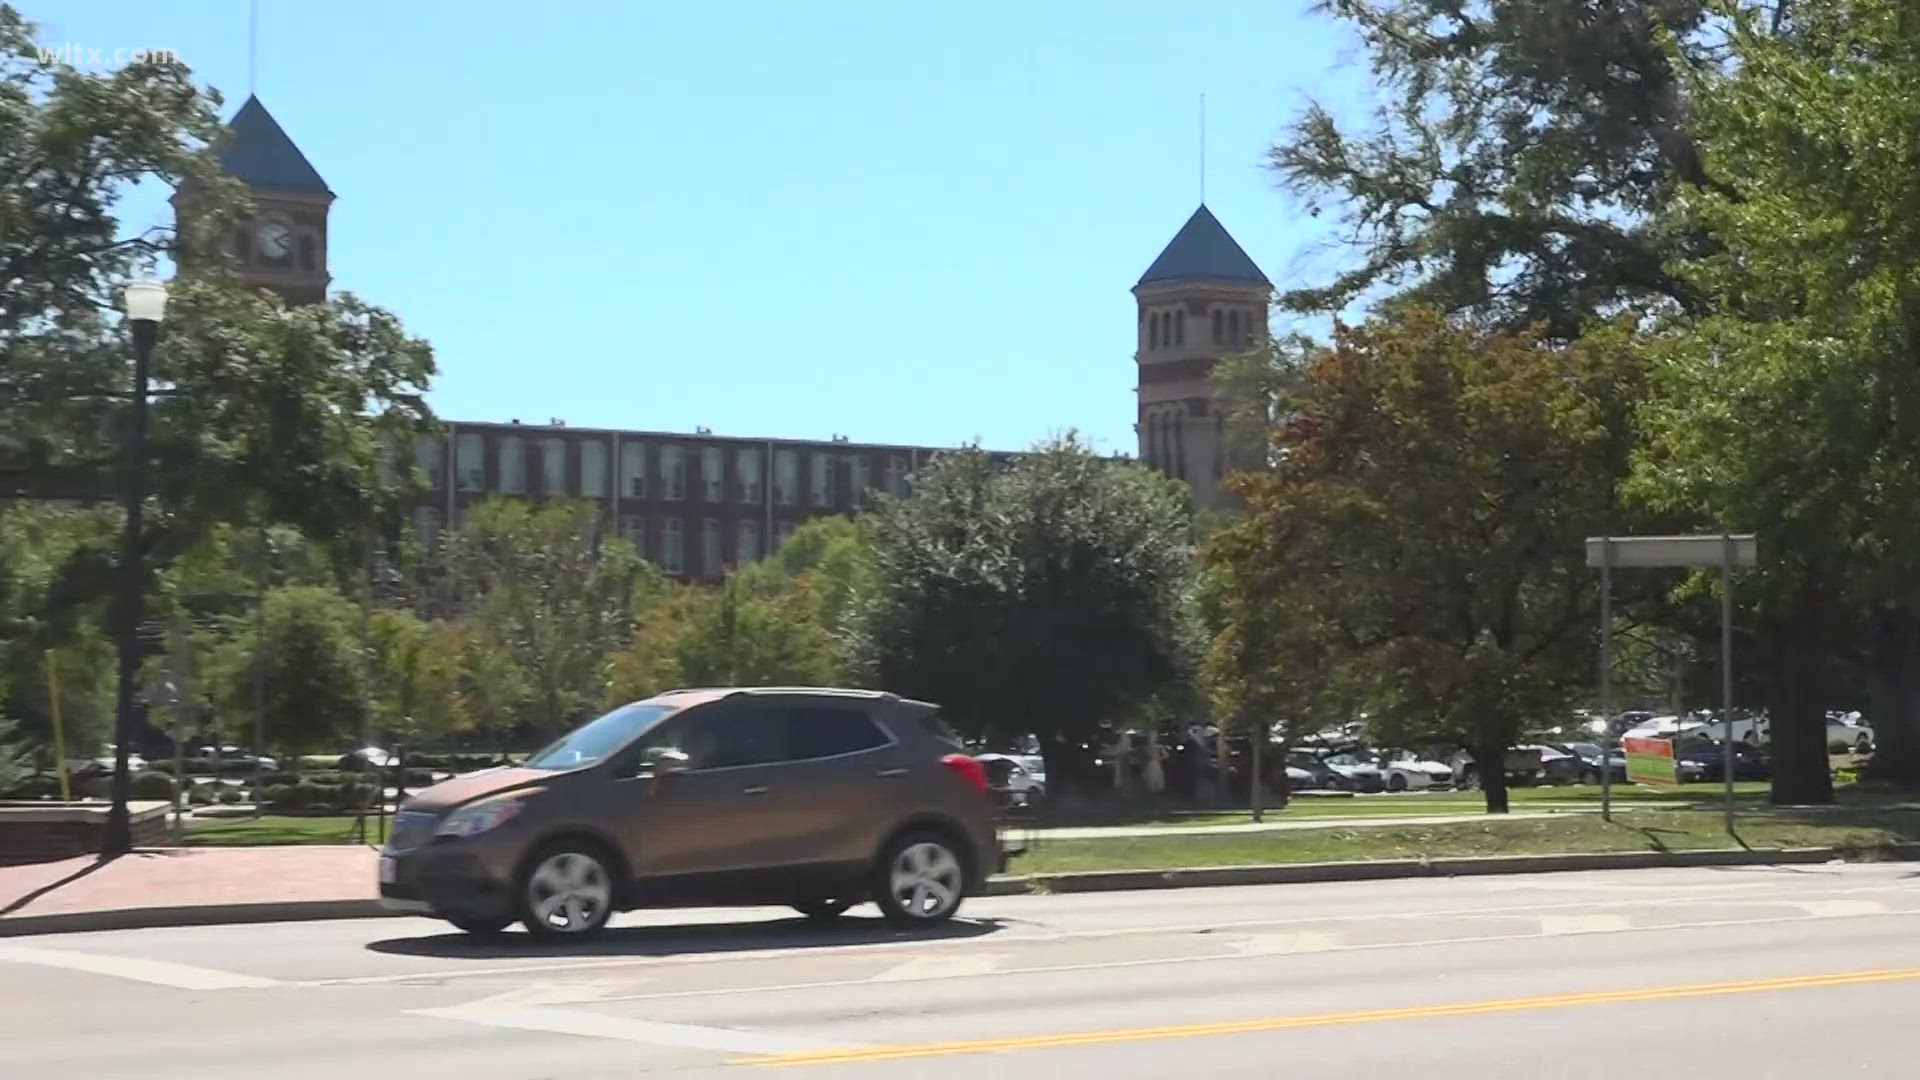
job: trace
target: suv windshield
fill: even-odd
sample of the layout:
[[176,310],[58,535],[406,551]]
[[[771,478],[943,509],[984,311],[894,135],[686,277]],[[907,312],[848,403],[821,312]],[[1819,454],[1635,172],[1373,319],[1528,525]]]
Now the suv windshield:
[[676,710],[673,706],[650,702],[641,702],[620,707],[575,729],[528,759],[523,765],[528,768],[554,770],[574,769],[596,764],[606,759]]

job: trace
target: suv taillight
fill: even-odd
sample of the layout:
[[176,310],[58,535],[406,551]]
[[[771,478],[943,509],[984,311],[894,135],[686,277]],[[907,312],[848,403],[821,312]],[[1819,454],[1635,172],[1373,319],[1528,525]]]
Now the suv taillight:
[[970,756],[963,754],[948,754],[941,759],[941,763],[967,779],[983,796],[989,792],[989,785],[986,771],[982,763]]

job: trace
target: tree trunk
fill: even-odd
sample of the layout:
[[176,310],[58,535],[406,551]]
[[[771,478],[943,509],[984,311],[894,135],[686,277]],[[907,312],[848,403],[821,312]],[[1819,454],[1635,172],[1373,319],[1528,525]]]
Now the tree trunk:
[[1776,637],[1780,650],[1775,669],[1780,674],[1774,686],[1770,711],[1773,775],[1770,800],[1776,805],[1808,805],[1832,803],[1833,792],[1827,748],[1825,715],[1828,704],[1825,670],[1828,656],[1826,601],[1817,578],[1810,576],[1792,613]]
[[1473,748],[1476,770],[1483,790],[1486,812],[1490,814],[1504,814],[1510,812],[1509,796],[1505,766],[1507,747],[1504,741],[1483,740]]
[[1920,786],[1920,623],[1911,611],[1901,610],[1888,617],[1874,633],[1873,676],[1877,706],[1868,720],[1875,732],[1875,750],[1864,775],[1906,786]]

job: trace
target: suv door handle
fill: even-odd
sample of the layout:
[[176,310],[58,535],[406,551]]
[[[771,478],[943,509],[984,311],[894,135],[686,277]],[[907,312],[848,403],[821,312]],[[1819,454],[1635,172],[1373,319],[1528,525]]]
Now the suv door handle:
[[770,789],[767,785],[755,785],[743,789],[743,795],[759,795],[767,793]]
[[909,769],[903,768],[890,768],[879,771],[876,775],[881,778],[896,778],[908,775]]

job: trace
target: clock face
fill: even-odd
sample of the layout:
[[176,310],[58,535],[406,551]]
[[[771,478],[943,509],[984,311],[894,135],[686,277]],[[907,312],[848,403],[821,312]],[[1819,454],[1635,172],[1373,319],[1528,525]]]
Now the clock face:
[[270,259],[284,259],[290,256],[293,245],[293,237],[291,229],[283,222],[271,221],[261,226],[257,234],[257,245],[261,254]]

